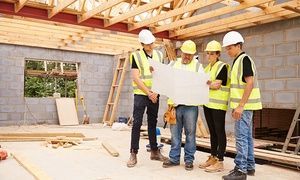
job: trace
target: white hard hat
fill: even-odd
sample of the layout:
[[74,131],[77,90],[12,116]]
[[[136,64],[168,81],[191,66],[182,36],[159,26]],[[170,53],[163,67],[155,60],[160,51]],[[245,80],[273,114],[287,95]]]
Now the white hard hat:
[[148,29],[144,29],[140,31],[139,36],[139,42],[145,44],[150,44],[154,42],[155,42],[155,38],[151,32],[152,31],[146,30]]
[[228,32],[226,35],[225,35],[223,39],[223,43],[222,47],[227,47],[225,46],[233,45],[239,43],[244,43],[244,40],[242,36],[239,32],[233,31]]

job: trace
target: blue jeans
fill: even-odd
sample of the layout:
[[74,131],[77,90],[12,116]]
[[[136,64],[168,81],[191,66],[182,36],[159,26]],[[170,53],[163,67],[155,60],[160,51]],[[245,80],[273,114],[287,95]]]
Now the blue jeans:
[[186,135],[186,140],[184,148],[184,162],[187,163],[193,163],[194,157],[194,155],[196,151],[196,141],[195,137],[196,131],[196,124],[198,116],[198,107],[196,106],[190,106],[180,105],[176,107],[176,124],[170,126],[171,136],[171,149],[169,155],[171,163],[172,162],[178,164],[180,163],[181,145],[182,134],[182,130],[184,127],[185,137]]
[[255,169],[254,146],[253,148],[252,126],[252,121],[253,111],[250,111],[246,110],[244,111],[243,111],[241,119],[235,122],[235,130],[236,146],[237,154],[234,161],[236,165],[236,168],[245,173],[247,173],[247,170],[250,170]]

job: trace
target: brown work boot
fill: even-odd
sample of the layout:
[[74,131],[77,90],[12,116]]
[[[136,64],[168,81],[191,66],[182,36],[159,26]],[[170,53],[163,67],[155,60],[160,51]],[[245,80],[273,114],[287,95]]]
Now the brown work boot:
[[200,164],[199,167],[199,168],[204,169],[207,167],[208,167],[216,163],[217,162],[217,158],[211,155],[210,155],[207,161],[205,162]]
[[223,161],[221,161],[217,160],[215,164],[214,162],[214,164],[207,167],[205,169],[206,172],[219,172],[224,170]]
[[130,167],[128,168],[133,167],[137,164],[137,154],[132,152],[129,159],[127,163],[127,167]]
[[164,162],[164,161],[168,160],[168,158],[162,155],[160,151],[161,150],[151,150],[151,154],[150,159],[152,160],[156,160]]

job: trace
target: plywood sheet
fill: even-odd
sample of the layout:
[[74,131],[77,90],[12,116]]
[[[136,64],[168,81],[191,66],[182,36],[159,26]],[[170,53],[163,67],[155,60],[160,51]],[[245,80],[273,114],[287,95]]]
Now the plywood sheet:
[[75,106],[74,99],[72,98],[59,98],[57,99],[56,100],[57,109],[59,121],[60,126],[61,125],[79,125],[78,118]]

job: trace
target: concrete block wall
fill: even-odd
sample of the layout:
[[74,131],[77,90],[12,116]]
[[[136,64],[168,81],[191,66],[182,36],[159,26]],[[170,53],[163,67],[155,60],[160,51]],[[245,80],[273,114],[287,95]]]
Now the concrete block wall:
[[[259,83],[262,95],[263,108],[288,109],[294,109],[300,105],[300,45],[300,17],[256,26],[238,30],[245,38],[244,51],[252,57],[255,62],[257,68]],[[206,56],[204,52],[203,52],[206,45],[210,40],[216,40],[222,43],[222,39],[225,33],[222,33],[206,37],[195,39],[198,46],[200,60],[203,64],[207,64]],[[223,60],[231,65],[233,60],[223,51],[221,56]],[[227,130],[233,131],[233,122],[230,116],[227,116]]]
[[[31,58],[69,62],[79,62],[79,69],[78,84],[79,94],[85,97],[88,114],[89,114],[93,123],[99,123],[102,119],[110,88],[113,75],[113,68],[115,61],[114,56],[96,54],[65,51],[31,47],[12,45],[0,44],[0,126],[7,125],[16,125],[41,123],[54,124],[58,124],[58,120],[55,99],[51,98],[24,98],[24,68],[25,58]],[[83,116],[83,109],[80,105],[78,116],[80,122]]]

